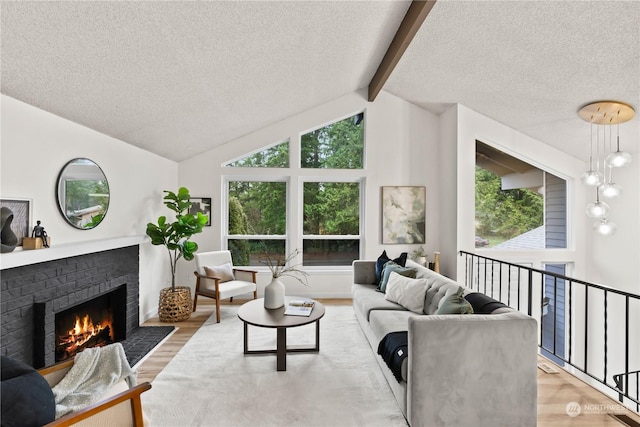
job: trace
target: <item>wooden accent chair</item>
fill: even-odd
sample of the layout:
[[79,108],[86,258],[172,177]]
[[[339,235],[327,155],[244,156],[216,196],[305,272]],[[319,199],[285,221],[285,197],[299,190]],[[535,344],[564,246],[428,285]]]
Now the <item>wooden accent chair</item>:
[[[105,426],[109,425],[120,426],[144,427],[144,420],[141,399],[141,394],[152,387],[147,381],[129,389],[126,383],[123,379],[113,387],[107,394],[104,399],[80,411],[70,413],[46,425],[45,427],[62,427],[75,425],[82,426]],[[71,359],[37,371],[44,377],[51,387],[55,386],[73,366],[75,360]]]
[[[196,277],[196,284],[193,307],[195,313],[197,306],[197,299],[199,295],[206,297],[212,298],[216,300],[216,317],[218,324],[220,321],[220,300],[228,298],[233,301],[232,297],[253,292],[253,298],[257,299],[256,271],[244,269],[235,268],[232,263],[231,252],[227,250],[224,251],[219,251],[196,253],[195,258],[197,270],[193,273]],[[233,276],[226,277],[210,275],[205,271],[205,267],[211,270],[229,264]]]

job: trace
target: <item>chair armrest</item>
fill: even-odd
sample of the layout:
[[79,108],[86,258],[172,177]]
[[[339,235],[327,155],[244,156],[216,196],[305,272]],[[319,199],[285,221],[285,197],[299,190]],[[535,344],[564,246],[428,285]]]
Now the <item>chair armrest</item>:
[[233,268],[234,272],[241,272],[252,273],[256,273],[257,275],[257,271],[256,270],[252,270],[248,269],[238,268],[235,267]]
[[55,364],[51,366],[39,369],[38,371],[45,379],[48,383],[50,387],[55,386],[66,374],[70,370],[74,363],[74,359],[72,358],[65,361]]
[[233,267],[234,274],[238,274],[239,272],[239,276],[248,275],[250,275],[251,278],[248,280],[254,283],[256,283],[256,279],[257,271],[251,270],[249,269],[237,268]]
[[[80,411],[68,414],[46,425],[46,427],[64,427],[73,425],[91,417],[98,416],[107,420],[113,415],[112,409],[119,405],[130,401],[130,424],[136,427],[142,427],[144,424],[141,399],[140,395],[151,388],[151,383],[145,382],[138,385],[88,407]],[[112,419],[110,422],[116,425],[117,421]],[[101,423],[105,426],[109,421]]]

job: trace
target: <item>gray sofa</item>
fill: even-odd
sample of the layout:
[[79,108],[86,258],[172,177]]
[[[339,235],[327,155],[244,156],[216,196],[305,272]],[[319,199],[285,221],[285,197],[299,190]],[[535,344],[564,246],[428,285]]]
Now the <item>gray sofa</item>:
[[[410,426],[414,427],[423,426],[535,426],[537,417],[537,321],[531,317],[505,306],[487,314],[435,314],[444,299],[460,289],[458,283],[408,259],[406,266],[417,269],[416,278],[426,278],[426,292],[423,314],[417,314],[385,299],[385,295],[375,289],[375,261],[358,260],[353,263],[354,283],[352,289],[353,305],[355,314],[397,401]],[[398,381],[378,352],[378,345],[388,332],[408,331],[408,356],[402,366],[402,380]],[[472,290],[465,289],[466,296]]]

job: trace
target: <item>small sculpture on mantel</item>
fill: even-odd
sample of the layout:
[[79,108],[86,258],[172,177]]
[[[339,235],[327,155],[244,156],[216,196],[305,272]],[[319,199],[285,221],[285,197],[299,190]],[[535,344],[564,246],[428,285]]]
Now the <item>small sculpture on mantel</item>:
[[41,221],[37,220],[36,226],[34,228],[32,232],[32,237],[35,238],[41,238],[43,247],[49,247],[47,236],[47,234],[43,226],[41,226]]

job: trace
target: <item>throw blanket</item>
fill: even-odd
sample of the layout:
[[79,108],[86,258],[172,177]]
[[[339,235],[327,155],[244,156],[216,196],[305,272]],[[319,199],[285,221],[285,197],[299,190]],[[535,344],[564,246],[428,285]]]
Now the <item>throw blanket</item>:
[[102,347],[88,348],[75,356],[74,364],[61,381],[52,388],[56,405],[56,419],[70,412],[77,411],[99,401],[112,386],[124,379],[130,387],[135,386],[137,374],[130,366],[126,358],[123,347],[119,342]]
[[384,360],[398,382],[402,381],[401,371],[403,362],[408,356],[408,331],[403,331],[401,332],[392,332],[387,334],[380,342],[378,348],[378,353]]

